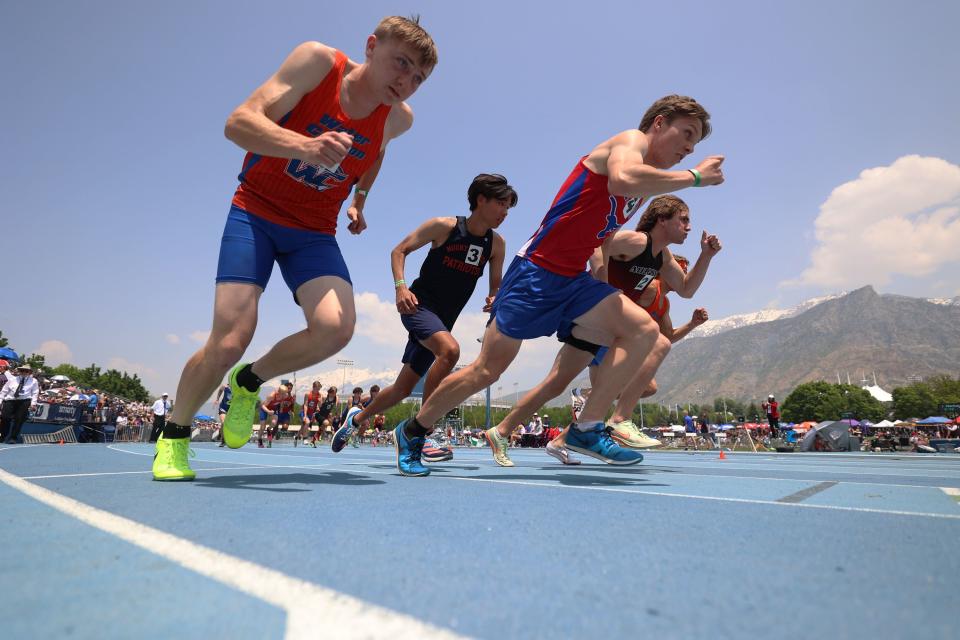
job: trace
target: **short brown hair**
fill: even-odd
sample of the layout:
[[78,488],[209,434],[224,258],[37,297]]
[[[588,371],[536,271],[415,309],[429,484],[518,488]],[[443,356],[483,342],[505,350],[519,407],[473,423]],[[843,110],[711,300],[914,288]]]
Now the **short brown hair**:
[[705,139],[711,132],[710,117],[709,113],[693,98],[674,94],[666,96],[658,100],[646,111],[639,125],[639,130],[645,133],[649,130],[657,116],[663,115],[669,123],[679,116],[687,116],[694,117],[700,120],[702,127],[702,133],[701,140]]
[[518,201],[518,196],[514,188],[510,185],[505,177],[499,174],[480,174],[474,178],[468,190],[468,200],[471,212],[476,209],[479,195],[483,195],[486,199],[509,200],[509,206],[512,207],[516,205]]
[[672,219],[675,214],[685,211],[689,211],[689,208],[683,200],[673,195],[663,195],[652,200],[646,210],[642,215],[635,230],[648,232],[652,230],[660,219],[667,220]]
[[384,40],[394,39],[410,46],[420,54],[420,64],[429,69],[434,68],[439,60],[436,46],[431,36],[419,25],[419,15],[414,15],[409,18],[405,18],[401,16],[389,16],[380,21],[374,31],[374,35],[379,39]]

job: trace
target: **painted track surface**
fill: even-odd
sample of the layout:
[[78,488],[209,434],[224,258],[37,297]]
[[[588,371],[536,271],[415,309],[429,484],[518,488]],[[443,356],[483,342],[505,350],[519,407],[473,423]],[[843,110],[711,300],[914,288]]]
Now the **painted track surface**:
[[[653,452],[637,467],[618,468],[597,464],[563,468],[541,450],[512,450],[516,468],[497,468],[486,449],[458,449],[453,462],[436,465],[430,478],[402,478],[396,473],[393,449],[365,447],[334,454],[327,448],[222,449],[196,444],[197,482],[170,484],[150,481],[150,445],[17,446],[0,450],[0,469],[23,480],[0,482],[0,521],[11,549],[0,566],[0,585],[13,616],[13,637],[310,637],[398,637],[398,628],[420,638],[434,631],[482,638],[560,637],[775,638],[956,638],[953,600],[960,589],[960,504],[945,489],[960,489],[960,456],[727,455]],[[23,481],[189,544],[256,564],[280,579],[268,595],[220,579],[172,555],[158,555],[149,541],[133,544],[22,493]],[[309,599],[310,589],[346,595],[353,604]]]

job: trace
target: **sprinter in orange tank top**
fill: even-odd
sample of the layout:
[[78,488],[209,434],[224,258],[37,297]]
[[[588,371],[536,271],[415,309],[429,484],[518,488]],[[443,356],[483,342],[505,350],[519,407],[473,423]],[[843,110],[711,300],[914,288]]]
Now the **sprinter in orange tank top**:
[[359,235],[366,227],[363,206],[380,168],[388,142],[411,128],[414,114],[404,101],[420,87],[437,63],[436,44],[415,18],[390,17],[381,21],[366,42],[364,62],[357,64],[340,51],[315,41],[297,46],[276,72],[227,118],[225,136],[247,151],[221,242],[212,330],[206,343],[185,365],[177,391],[177,401],[154,458],[153,475],[156,480],[191,480],[196,476],[187,463],[191,417],[212,394],[225,373],[240,359],[254,335],[259,300],[276,261],[284,280],[304,312],[307,328],[283,339],[256,362],[238,364],[228,374],[233,396],[223,427],[224,441],[232,448],[242,447],[250,438],[262,381],[316,364],[342,349],[354,333],[355,309],[350,276],[334,236],[340,208],[352,190],[353,198],[347,212],[350,232]]

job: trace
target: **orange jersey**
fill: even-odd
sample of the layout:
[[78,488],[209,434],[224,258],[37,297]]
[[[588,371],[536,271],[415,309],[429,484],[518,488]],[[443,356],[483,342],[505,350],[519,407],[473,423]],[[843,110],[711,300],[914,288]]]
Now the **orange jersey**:
[[655,287],[656,292],[654,299],[650,304],[642,306],[651,316],[655,320],[659,321],[668,312],[670,304],[666,294],[662,293],[662,290],[659,278],[653,280],[650,286]]
[[367,117],[357,120],[350,119],[341,109],[340,94],[347,56],[337,50],[334,65],[318,86],[304,96],[296,106],[277,123],[284,128],[313,138],[329,131],[341,131],[353,136],[354,142],[348,154],[338,167],[330,169],[295,159],[274,158],[252,153],[246,155],[233,201],[235,206],[279,225],[335,235],[339,210],[356,182],[375,162],[382,146],[385,122],[392,107],[381,104]]

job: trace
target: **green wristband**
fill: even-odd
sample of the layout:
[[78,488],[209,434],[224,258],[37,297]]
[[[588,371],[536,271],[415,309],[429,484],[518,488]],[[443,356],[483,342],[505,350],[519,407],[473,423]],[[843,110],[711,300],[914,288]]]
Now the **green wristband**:
[[365,189],[358,189],[360,188],[356,189],[356,194],[366,197],[368,196],[369,191]]
[[404,279],[400,279],[395,281],[395,288],[398,288],[406,284]]
[[702,178],[700,172],[696,169],[689,169],[688,171],[692,174],[694,178],[694,182],[693,186],[696,187],[700,186]]

